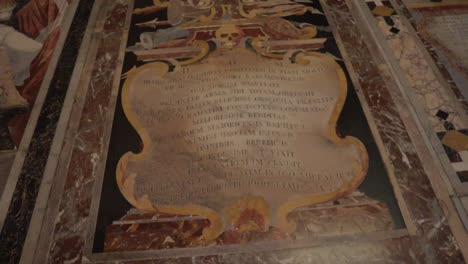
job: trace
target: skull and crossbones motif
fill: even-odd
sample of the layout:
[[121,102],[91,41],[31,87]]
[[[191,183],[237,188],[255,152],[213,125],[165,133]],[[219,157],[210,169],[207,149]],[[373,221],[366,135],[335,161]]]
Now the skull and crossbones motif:
[[222,48],[229,48],[229,49],[233,48],[237,46],[244,36],[244,34],[242,30],[238,27],[234,25],[224,25],[218,29],[215,33],[215,35],[216,39]]

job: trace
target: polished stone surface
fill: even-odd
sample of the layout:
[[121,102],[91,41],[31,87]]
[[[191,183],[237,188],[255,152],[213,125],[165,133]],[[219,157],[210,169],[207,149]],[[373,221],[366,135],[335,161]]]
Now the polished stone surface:
[[[403,196],[406,202],[411,205],[409,209],[412,218],[416,219],[418,233],[430,233],[429,241],[425,235],[413,237],[409,240],[396,240],[395,245],[389,240],[389,245],[400,247],[400,243],[411,241],[411,245],[404,254],[408,257],[412,255],[421,259],[431,258],[444,262],[452,260],[456,263],[456,258],[454,254],[455,247],[441,251],[438,246],[452,239],[445,222],[438,217],[434,218],[433,212],[437,212],[437,202],[415,151],[411,145],[403,124],[399,120],[398,110],[393,106],[392,100],[385,87],[385,83],[379,73],[379,69],[371,63],[373,59],[369,57],[371,53],[365,48],[363,37],[359,35],[357,27],[345,3],[329,1],[329,9],[330,19],[334,21],[350,60],[351,65],[358,76],[362,92],[368,100],[371,112],[376,122],[387,150],[391,153],[392,161],[397,176],[402,187]],[[91,179],[85,180],[92,175],[92,171],[85,173],[72,169],[65,186],[65,193],[59,209],[60,219],[56,226],[54,233],[54,246],[48,258],[56,262],[65,261],[64,257],[72,259],[83,254],[82,247],[84,241],[83,232],[87,227],[83,225],[79,228],[75,223],[82,223],[76,218],[85,220],[88,216],[88,210],[79,212],[68,209],[74,204],[84,206],[82,202],[77,201],[77,194],[89,205],[91,197]],[[97,135],[102,134],[102,128],[94,127],[92,135],[85,125],[81,130],[87,134],[77,133],[86,137],[79,140],[71,160],[76,161],[71,164],[71,169],[75,166],[83,167],[83,161],[93,162],[97,153],[101,153],[101,147],[93,143]],[[87,100],[84,106],[84,116],[81,120],[85,124],[96,118],[101,119],[102,115],[94,110],[100,105]],[[426,255],[419,247],[423,244],[429,244],[433,251],[438,253],[431,256]],[[269,261],[279,261],[273,252],[262,256]],[[241,256],[229,255],[221,258],[235,260]],[[93,100],[93,95],[88,93],[88,100]],[[387,126],[389,116],[392,121],[391,126]],[[220,261],[220,258],[215,258],[211,261]],[[393,255],[401,252],[390,251]],[[439,227],[434,229],[434,225],[438,223]],[[202,262],[208,258],[200,258]],[[406,168],[412,167],[411,172]],[[353,47],[363,47],[359,49]],[[402,125],[397,125],[399,121]],[[299,257],[296,261],[301,261]],[[396,254],[395,258],[399,258]]]
[[[381,53],[372,41],[362,19],[356,13],[356,7],[351,1],[329,0],[324,2],[324,11],[338,40],[338,44],[362,104],[372,123],[371,128],[385,151],[385,160],[389,166],[390,176],[406,225],[403,232],[394,232],[386,205],[369,203],[366,199],[351,210],[329,203],[333,211],[319,209],[297,212],[295,216],[306,235],[339,230],[350,235],[345,242],[331,239],[302,245],[292,245],[297,248],[274,250],[263,249],[256,252],[243,252],[151,260],[129,261],[126,252],[145,249],[163,249],[190,245],[200,234],[200,226],[207,224],[202,220],[162,223],[153,223],[154,215],[132,210],[109,226],[105,243],[106,251],[124,251],[116,255],[91,256],[89,241],[93,221],[91,213],[97,184],[101,181],[97,165],[106,158],[109,131],[106,125],[111,121],[117,95],[112,89],[120,80],[113,81],[121,66],[121,41],[126,42],[126,17],[130,8],[126,0],[106,2],[99,13],[78,93],[74,102],[61,154],[57,157],[60,161],[47,203],[43,221],[31,220],[34,206],[67,87],[93,1],[81,1],[58,67],[60,74],[56,74],[41,114],[1,236],[2,263],[18,263],[21,254],[32,263],[76,263],[100,261],[108,263],[365,263],[464,263],[461,248],[467,247],[460,243],[464,230],[457,229],[460,225],[453,210],[447,191],[439,186],[442,181],[433,177],[431,163],[414,120]],[[453,110],[447,93],[452,90],[444,90],[440,80],[415,46],[414,37],[394,13],[391,18],[399,30],[398,34],[389,31],[387,21],[380,16],[373,17],[376,28],[380,30],[391,49],[391,54],[405,73],[417,95],[415,100],[423,106],[434,133],[444,130],[443,123],[436,116],[438,108],[453,114],[450,120],[458,129],[466,126],[456,115],[466,115]],[[226,233],[221,244],[242,243],[257,239],[258,234],[232,234]],[[33,248],[21,249],[30,224],[40,226],[38,239]],[[271,230],[267,236],[288,240],[287,235]],[[372,234],[364,237],[354,230],[363,230]],[[143,253],[138,257],[148,259],[152,257]],[[458,89],[454,83],[449,81],[452,89]],[[366,219],[362,214],[379,220]],[[409,11],[404,7],[405,18]],[[442,71],[444,65],[436,64]],[[340,222],[336,218],[349,220]],[[463,101],[461,93],[456,94]],[[142,226],[139,221],[147,221]],[[152,243],[157,237],[158,243]]]

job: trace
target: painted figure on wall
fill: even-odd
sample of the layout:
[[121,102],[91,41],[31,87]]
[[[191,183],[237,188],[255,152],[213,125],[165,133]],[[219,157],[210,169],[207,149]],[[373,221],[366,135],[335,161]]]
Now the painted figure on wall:
[[60,33],[60,21],[70,1],[56,0],[36,0],[26,1],[0,0],[0,46],[7,55],[12,71],[12,73],[17,92],[28,102],[23,106],[28,111],[15,111],[13,115],[10,114],[4,122],[7,123],[11,138],[17,147],[20,142],[29,118],[30,112],[33,106],[45,75]]

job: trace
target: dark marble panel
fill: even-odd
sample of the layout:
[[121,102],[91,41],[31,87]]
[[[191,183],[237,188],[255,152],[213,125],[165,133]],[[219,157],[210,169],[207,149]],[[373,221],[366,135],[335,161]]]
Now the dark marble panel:
[[2,118],[0,118],[0,151],[14,150],[15,148],[14,144],[11,138],[8,128],[4,119]]

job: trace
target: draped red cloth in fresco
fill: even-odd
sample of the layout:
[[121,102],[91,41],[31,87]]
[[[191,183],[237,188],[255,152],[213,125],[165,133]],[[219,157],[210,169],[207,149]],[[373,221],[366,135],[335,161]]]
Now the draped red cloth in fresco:
[[50,24],[57,18],[58,12],[58,8],[54,0],[32,0],[14,15],[18,18],[19,26],[19,31],[28,36],[32,38],[36,38],[39,34],[42,29],[46,27]]
[[[57,6],[53,0],[32,0],[16,13],[19,23],[19,31],[32,38],[35,38],[39,35],[40,31],[52,23],[57,18],[58,12]],[[33,106],[45,75],[57,42],[59,38],[60,32],[60,28],[55,28],[47,37],[41,50],[31,64],[30,69],[30,77],[26,79],[23,85],[17,88],[21,95],[27,100],[31,107]],[[29,113],[15,115],[8,123],[13,141],[18,147],[29,119]]]

